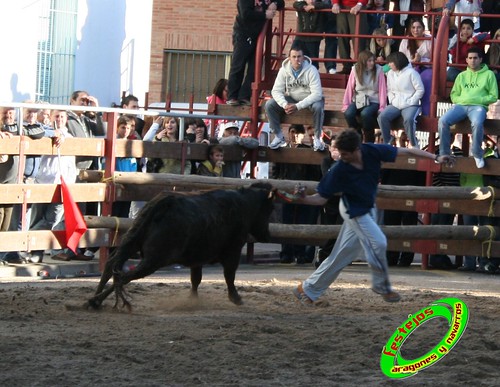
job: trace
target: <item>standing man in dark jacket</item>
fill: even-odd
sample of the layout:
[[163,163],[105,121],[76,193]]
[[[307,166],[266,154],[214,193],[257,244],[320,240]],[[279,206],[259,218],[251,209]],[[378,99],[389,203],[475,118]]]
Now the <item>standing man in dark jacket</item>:
[[227,103],[230,105],[249,104],[251,93],[251,84],[253,81],[255,69],[255,53],[257,37],[263,28],[266,20],[275,17],[276,11],[284,8],[284,0],[238,0],[237,5],[238,13],[233,28],[233,51],[230,71],[228,81],[228,99]]
[[[297,32],[302,33],[323,33],[325,29],[326,13],[320,12],[314,12],[317,10],[332,8],[328,0],[310,0],[306,1],[302,0],[293,2],[293,6],[297,11]],[[321,36],[296,36],[294,40],[294,46],[302,48],[305,55],[311,58],[318,58],[320,51]],[[313,59],[312,64],[319,70],[319,65],[317,61]]]

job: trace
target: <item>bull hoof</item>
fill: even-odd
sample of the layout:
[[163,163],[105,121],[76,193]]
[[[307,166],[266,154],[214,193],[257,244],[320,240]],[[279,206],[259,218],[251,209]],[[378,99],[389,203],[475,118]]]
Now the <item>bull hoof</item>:
[[229,297],[230,301],[232,302],[236,305],[242,305],[243,303],[242,299],[240,299],[242,298],[238,296],[236,297]]
[[98,300],[94,299],[90,299],[83,305],[85,306],[86,304],[87,309],[91,308],[95,309],[99,309],[101,305],[101,302]]

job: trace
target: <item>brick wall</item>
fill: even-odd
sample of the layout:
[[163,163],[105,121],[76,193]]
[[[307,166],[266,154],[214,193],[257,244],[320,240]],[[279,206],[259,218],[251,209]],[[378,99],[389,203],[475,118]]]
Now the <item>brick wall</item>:
[[[236,0],[192,0],[180,6],[178,2],[159,0],[155,0],[153,4],[152,31],[149,97],[150,102],[164,101],[165,96],[161,95],[164,72],[164,49],[202,50],[211,51],[232,51],[231,34],[235,16],[237,12]],[[286,6],[291,8],[292,0],[285,0]],[[295,22],[293,18],[288,17],[291,23]],[[290,26],[286,28],[294,28],[294,25]],[[274,22],[279,22],[275,17]]]

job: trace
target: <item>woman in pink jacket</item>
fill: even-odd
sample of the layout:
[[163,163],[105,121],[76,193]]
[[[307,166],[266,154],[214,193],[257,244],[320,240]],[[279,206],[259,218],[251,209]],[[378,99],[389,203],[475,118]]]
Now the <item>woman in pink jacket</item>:
[[[357,62],[351,71],[344,95],[342,110],[349,126],[358,130],[363,136],[363,142],[375,142],[375,137],[374,132],[377,125],[377,117],[378,113],[385,109],[387,102],[387,94],[386,81],[382,67],[375,63],[375,55],[369,50],[360,51]],[[358,115],[361,120],[361,127],[357,119]]]

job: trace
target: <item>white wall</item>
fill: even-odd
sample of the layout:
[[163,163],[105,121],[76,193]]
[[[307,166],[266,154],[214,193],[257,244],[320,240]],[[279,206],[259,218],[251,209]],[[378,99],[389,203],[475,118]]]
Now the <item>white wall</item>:
[[[149,72],[151,37],[152,0],[79,0],[77,36],[78,41],[75,64],[74,90],[82,89],[97,97],[101,106],[110,106],[113,101],[119,103],[122,91],[134,94],[144,103],[144,95],[149,87]],[[0,63],[0,102],[17,102],[34,97],[36,86],[37,45],[40,5],[40,0],[0,1],[0,14],[2,18],[0,25],[0,36],[2,36],[2,51]]]
[[1,17],[0,28],[0,33],[2,44],[2,48],[0,56],[0,101],[7,102],[21,102],[27,99],[33,99],[35,95],[36,77],[37,45],[37,36],[32,33],[30,26],[38,26],[38,7],[33,0],[17,0],[15,1],[2,1],[0,4],[0,13]]
[[151,37],[152,0],[80,0],[77,36],[78,44],[75,70],[75,89],[82,89],[97,97],[101,106],[110,106],[112,102],[119,103],[122,91],[136,95],[140,100],[140,104],[144,104],[144,94],[149,88],[149,72]]

